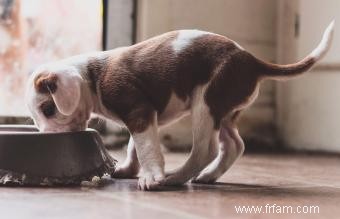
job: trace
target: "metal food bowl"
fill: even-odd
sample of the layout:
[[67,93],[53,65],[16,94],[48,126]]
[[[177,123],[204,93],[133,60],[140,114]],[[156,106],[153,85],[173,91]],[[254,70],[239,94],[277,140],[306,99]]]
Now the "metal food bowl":
[[27,185],[31,186],[58,185],[75,185],[79,184],[83,181],[89,181],[95,176],[101,177],[106,173],[111,175],[115,171],[116,161],[108,153],[104,147],[99,135],[95,130],[89,129],[85,131],[73,132],[51,133],[41,133],[33,126],[24,126],[2,125],[0,127],[0,184],[5,185]]

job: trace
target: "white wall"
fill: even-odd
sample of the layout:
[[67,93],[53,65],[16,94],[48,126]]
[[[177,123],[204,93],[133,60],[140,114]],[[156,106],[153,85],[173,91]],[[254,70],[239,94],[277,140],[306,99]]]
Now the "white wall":
[[[279,120],[278,121],[279,134],[284,143],[289,146],[296,149],[331,151],[340,152],[340,127],[339,123],[340,119],[340,68],[338,63],[340,63],[340,58],[338,51],[340,46],[340,42],[338,34],[340,26],[337,22],[334,41],[331,49],[327,56],[309,73],[296,80],[278,85],[278,93],[280,93],[278,100],[279,106],[277,110]],[[320,41],[323,32],[332,19],[340,20],[340,1],[336,0],[300,0],[298,2],[297,9],[300,19],[300,34],[296,41],[292,40],[290,48],[296,46],[295,55],[298,59],[303,57],[310,53]],[[285,55],[289,57],[293,57],[291,49],[285,51],[283,47],[281,55],[285,61]],[[283,46],[289,48],[289,42]],[[293,28],[288,25],[285,29]]]

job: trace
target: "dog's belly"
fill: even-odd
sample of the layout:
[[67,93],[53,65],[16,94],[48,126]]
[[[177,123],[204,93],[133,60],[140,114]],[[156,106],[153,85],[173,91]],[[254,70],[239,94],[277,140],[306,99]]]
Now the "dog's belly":
[[179,98],[174,94],[172,94],[168,103],[164,111],[158,115],[158,124],[161,126],[167,125],[178,120],[183,117],[189,114],[190,107],[190,103],[189,98],[185,101]]

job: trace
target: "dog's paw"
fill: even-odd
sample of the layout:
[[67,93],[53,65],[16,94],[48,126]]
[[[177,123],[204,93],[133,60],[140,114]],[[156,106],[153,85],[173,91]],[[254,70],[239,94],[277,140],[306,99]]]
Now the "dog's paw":
[[173,170],[169,170],[165,171],[165,177],[168,177],[175,174],[177,172],[174,168]]
[[184,185],[187,181],[186,179],[183,179],[183,177],[179,177],[178,174],[174,173],[175,174],[168,174],[164,180],[162,181],[162,185],[169,186],[180,186]]
[[207,173],[203,173],[205,172],[201,173],[200,174],[200,175],[192,179],[191,178],[191,183],[204,184],[214,184],[216,181],[218,177],[214,176],[214,175]]
[[128,179],[136,178],[139,171],[139,169],[138,167],[128,166],[119,166],[121,167],[117,167],[114,173],[111,175],[113,178]]
[[164,179],[164,174],[155,174],[145,173],[147,174],[143,174],[139,177],[138,184],[138,188],[143,191],[150,190],[157,190],[161,186]]

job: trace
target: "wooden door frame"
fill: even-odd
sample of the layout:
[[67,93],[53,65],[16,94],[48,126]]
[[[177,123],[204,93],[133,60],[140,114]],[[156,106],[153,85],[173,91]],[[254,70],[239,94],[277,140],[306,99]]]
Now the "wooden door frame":
[[131,45],[136,42],[136,26],[137,0],[103,0],[103,49],[107,50],[123,46]]

